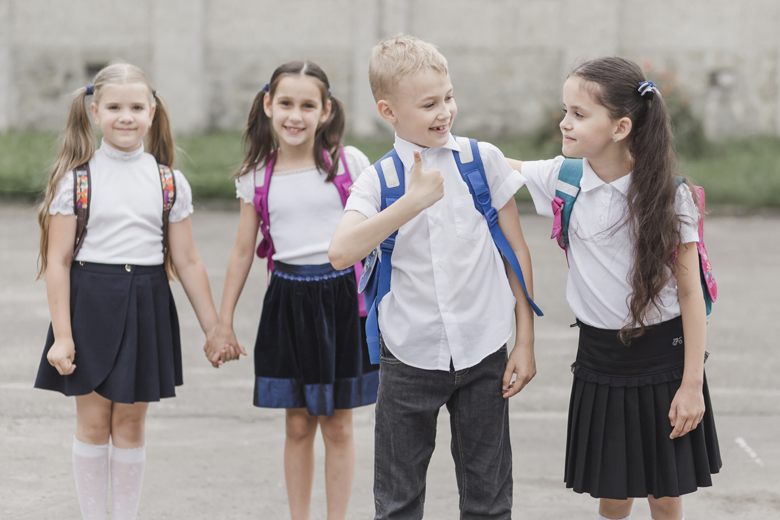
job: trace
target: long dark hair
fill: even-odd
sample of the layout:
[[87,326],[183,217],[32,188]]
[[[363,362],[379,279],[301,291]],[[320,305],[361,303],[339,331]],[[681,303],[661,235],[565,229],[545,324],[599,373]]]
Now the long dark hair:
[[639,94],[639,84],[647,80],[640,67],[632,61],[617,57],[609,57],[586,62],[575,69],[571,74],[592,83],[591,93],[596,101],[607,109],[613,121],[627,116],[632,122],[632,129],[627,138],[633,162],[633,174],[627,196],[628,215],[623,225],[628,225],[633,241],[634,260],[630,273],[632,293],[629,299],[630,322],[622,329],[620,335],[624,342],[644,334],[647,326],[645,319],[652,309],[660,310],[661,301],[660,294],[672,275],[676,273],[674,261],[676,249],[681,240],[680,228],[681,216],[676,213],[674,206],[676,187],[672,130],[666,106],[662,97],[656,93]]
[[[330,85],[327,76],[319,66],[309,61],[291,61],[278,67],[271,76],[267,92],[263,90],[259,91],[254,100],[249,114],[244,141],[246,153],[244,160],[234,177],[239,177],[251,171],[262,163],[278,146],[278,140],[273,131],[271,122],[265,113],[263,104],[266,93],[272,100],[280,80],[285,76],[290,75],[308,76],[315,79],[321,93],[321,99],[323,107],[331,100],[331,110],[329,118],[317,128],[315,135],[314,150],[314,160],[318,169],[328,172],[327,181],[332,181],[338,171],[339,148],[344,134],[345,118],[343,104],[329,92]],[[323,151],[327,152],[331,159],[329,169],[323,156]]]

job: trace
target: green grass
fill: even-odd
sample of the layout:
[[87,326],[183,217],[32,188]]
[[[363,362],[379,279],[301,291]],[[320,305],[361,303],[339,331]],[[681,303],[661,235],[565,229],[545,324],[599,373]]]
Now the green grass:
[[[761,137],[743,140],[709,144],[707,153],[701,158],[679,157],[680,169],[705,188],[708,204],[735,204],[753,208],[771,206],[780,207],[780,138]],[[192,136],[182,136],[176,140],[181,152],[177,156],[177,168],[183,171],[191,184],[196,198],[235,198],[235,189],[230,177],[242,160],[241,132],[218,132]],[[56,151],[57,139],[55,134],[46,132],[10,132],[0,135],[0,196],[32,200],[39,198],[45,186]],[[493,140],[506,156],[526,160],[550,158],[561,152],[555,143],[540,145],[529,137],[515,139]],[[359,147],[372,162],[377,160],[393,145],[390,140],[373,141],[348,139],[345,143]],[[526,189],[518,193],[518,200],[530,200]]]

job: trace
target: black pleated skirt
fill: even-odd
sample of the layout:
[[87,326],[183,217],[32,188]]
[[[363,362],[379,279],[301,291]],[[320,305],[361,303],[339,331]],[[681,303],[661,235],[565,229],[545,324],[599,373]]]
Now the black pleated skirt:
[[54,341],[51,324],[34,387],[57,391],[69,396],[85,395],[94,391],[112,401],[122,403],[151,402],[175,395],[175,387],[182,384],[181,348],[177,312],[163,266],[112,265],[81,262],[73,262],[70,274],[70,302],[72,334],[75,345],[75,372],[62,377],[48,362],[46,356]]
[[711,474],[718,473],[722,464],[706,377],[703,384],[703,393],[706,409],[703,419],[696,429],[681,437],[669,439],[672,429],[668,416],[672,401],[681,384],[684,362],[683,320],[679,317],[650,328],[646,334],[633,340],[628,347],[619,340],[617,330],[604,330],[581,324],[577,360],[572,366],[574,378],[570,402],[565,471],[566,486],[579,493],[588,493],[596,498],[623,499],[630,497],[677,497],[712,485]]
[[307,408],[310,415],[332,415],[336,409],[349,409],[377,402],[378,366],[370,363],[365,336],[364,320],[359,315],[355,274],[353,268],[335,272],[330,264],[314,265],[293,265],[275,262],[275,267],[265,298],[255,348],[255,379],[254,406],[270,408]]

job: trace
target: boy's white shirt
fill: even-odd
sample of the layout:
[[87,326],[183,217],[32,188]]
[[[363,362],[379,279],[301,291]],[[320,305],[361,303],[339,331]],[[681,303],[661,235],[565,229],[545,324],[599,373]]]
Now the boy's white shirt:
[[[590,167],[587,159],[583,159],[583,173],[580,192],[571,214],[569,228],[570,244],[568,250],[569,271],[566,294],[568,303],[577,318],[584,323],[598,328],[612,330],[620,329],[628,322],[629,311],[627,303],[633,291],[629,278],[633,255],[628,226],[621,226],[626,210],[626,196],[631,180],[631,173],[606,185]],[[533,199],[538,214],[553,217],[551,202],[555,196],[558,176],[564,158],[560,156],[550,160],[523,162],[522,177]],[[674,204],[676,213],[684,216],[681,229],[683,243],[698,242],[698,213],[687,185],[680,185],[677,191]],[[662,323],[681,315],[676,280],[672,277],[661,292],[661,312],[653,310],[646,319],[648,324]]]
[[[450,370],[450,361],[458,371],[475,365],[505,344],[512,334],[515,299],[509,285],[502,258],[493,242],[486,220],[474,207],[473,199],[457,168],[452,152],[461,150],[452,135],[442,148],[423,148],[396,136],[394,146],[404,166],[406,187],[414,161],[413,151],[420,151],[424,169],[439,168],[444,180],[444,197],[399,229],[392,258],[393,271],[390,290],[379,306],[379,326],[384,342],[395,357],[407,365],[428,370]],[[480,142],[479,147],[491,193],[493,207],[500,210],[524,183],[522,176],[507,164],[501,151],[491,144]],[[345,211],[357,211],[369,218],[379,213],[381,190],[378,175],[374,166],[365,169],[353,186]]]

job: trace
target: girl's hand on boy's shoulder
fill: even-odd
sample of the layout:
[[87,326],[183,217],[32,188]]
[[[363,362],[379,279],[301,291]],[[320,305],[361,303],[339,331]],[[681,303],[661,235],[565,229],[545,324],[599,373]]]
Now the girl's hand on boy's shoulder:
[[[535,356],[534,354],[533,345],[529,346],[516,345],[509,356],[503,380],[502,394],[504,398],[509,398],[520,392],[533,378],[536,374]],[[517,376],[512,382],[513,375]]]
[[670,435],[670,439],[681,437],[685,435],[696,428],[701,421],[705,412],[705,405],[701,386],[683,382],[675,395],[671,405],[668,417],[673,430]]
[[55,339],[54,343],[47,353],[47,360],[57,370],[60,375],[69,375],[73,373],[76,367],[74,363],[75,357],[75,345],[72,338],[63,340]]

